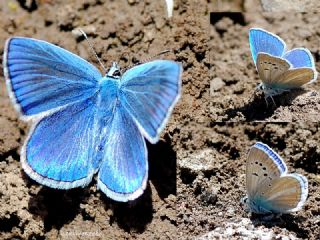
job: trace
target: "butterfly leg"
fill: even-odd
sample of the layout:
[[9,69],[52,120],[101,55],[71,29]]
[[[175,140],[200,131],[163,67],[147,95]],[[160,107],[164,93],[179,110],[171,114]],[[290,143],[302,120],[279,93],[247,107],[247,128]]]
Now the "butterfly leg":
[[273,221],[275,219],[281,218],[279,217],[283,214],[279,213],[269,213],[269,214],[262,216],[261,220],[263,221],[270,222],[268,221]]
[[267,109],[269,107],[268,100],[267,101],[268,97],[264,97],[266,103]]
[[276,106],[277,106],[275,102],[273,97],[271,95],[270,97],[272,101],[276,108]]

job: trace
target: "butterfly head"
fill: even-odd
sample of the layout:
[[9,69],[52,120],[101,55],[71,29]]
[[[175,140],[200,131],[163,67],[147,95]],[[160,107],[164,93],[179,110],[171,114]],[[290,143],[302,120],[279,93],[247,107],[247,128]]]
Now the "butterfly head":
[[118,79],[121,77],[121,73],[120,68],[118,64],[119,63],[114,62],[113,63],[106,76],[109,77],[113,78]]
[[248,196],[246,195],[245,197],[241,198],[240,203],[242,207],[243,207],[245,211],[249,211],[250,209],[249,210],[248,200]]

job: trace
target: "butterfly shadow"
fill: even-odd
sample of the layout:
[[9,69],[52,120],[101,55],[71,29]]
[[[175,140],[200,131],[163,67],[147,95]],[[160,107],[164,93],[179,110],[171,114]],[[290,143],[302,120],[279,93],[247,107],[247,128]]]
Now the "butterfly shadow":
[[250,218],[252,223],[256,227],[263,225],[264,227],[269,228],[277,227],[284,228],[288,230],[296,233],[297,237],[305,239],[308,238],[308,231],[301,227],[301,223],[305,222],[307,219],[306,217],[298,215],[286,214],[274,215],[276,214],[266,215],[256,214],[252,213]]
[[306,90],[302,89],[295,89],[290,91],[289,91],[273,97],[265,99],[264,94],[260,93],[261,94],[256,94],[246,103],[242,106],[237,108],[230,108],[225,111],[225,115],[227,116],[225,120],[228,121],[240,115],[239,113],[245,117],[246,121],[263,121],[272,116],[277,108],[281,106],[287,106],[291,105],[295,98],[307,92]]
[[150,167],[149,172],[149,177],[159,196],[162,200],[166,198],[171,194],[176,196],[177,190],[177,186],[176,182],[177,176],[176,168],[177,164],[177,159],[176,152],[172,148],[171,140],[167,133],[164,137],[164,141],[160,140],[157,144],[147,144],[149,157],[149,163]]
[[[85,188],[78,188],[67,190],[63,190],[53,189],[48,187],[42,186],[40,190],[36,193],[32,195],[32,189],[30,194],[31,196],[28,203],[28,211],[35,216],[40,217],[44,225],[44,230],[45,232],[49,231],[53,228],[60,230],[64,225],[73,221],[76,216],[81,212],[80,204],[86,202],[86,199],[90,196],[89,187]],[[38,184],[26,176],[25,177],[26,181],[29,186],[29,190],[32,186]]]
[[22,8],[28,11],[29,12],[30,12],[34,11],[38,9],[38,6],[36,0],[26,1],[28,0],[18,0],[19,3],[21,8]]
[[132,201],[126,202],[118,202],[111,200],[113,199],[108,198],[103,194],[99,195],[102,203],[103,201],[105,210],[107,211],[111,209],[112,213],[109,220],[109,224],[112,225],[116,223],[120,228],[129,233],[132,232],[139,233],[143,233],[146,228],[147,224],[151,222],[153,217],[153,210],[151,189],[149,184],[148,184],[143,194],[137,199]]

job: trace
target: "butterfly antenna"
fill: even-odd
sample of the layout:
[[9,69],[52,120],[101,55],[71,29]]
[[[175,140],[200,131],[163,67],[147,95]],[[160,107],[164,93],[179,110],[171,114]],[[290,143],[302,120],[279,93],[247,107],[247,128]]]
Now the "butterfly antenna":
[[139,65],[140,64],[141,64],[149,61],[155,58],[156,57],[166,54],[172,51],[171,49],[166,49],[168,50],[161,51],[161,52],[150,57],[144,60],[140,61]]
[[96,52],[93,47],[93,46],[89,40],[85,32],[80,28],[77,29],[82,33],[82,34],[87,41],[91,49],[94,54],[94,55],[100,64],[103,69],[106,74],[107,72],[107,70],[98,56]]
[[141,61],[138,61],[137,63],[130,65],[122,70],[122,72],[124,72],[129,69],[133,67],[147,62],[155,58],[156,57],[166,54],[170,52],[172,52],[172,50],[170,49],[166,49],[168,50],[161,51],[161,52],[154,55],[148,58]]

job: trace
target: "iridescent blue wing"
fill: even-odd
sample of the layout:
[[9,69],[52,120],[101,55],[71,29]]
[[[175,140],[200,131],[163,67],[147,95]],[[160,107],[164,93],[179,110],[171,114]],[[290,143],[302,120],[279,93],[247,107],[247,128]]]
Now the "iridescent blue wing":
[[270,183],[273,179],[278,178],[287,172],[287,168],[284,162],[280,156],[269,147],[265,144],[258,142],[250,149],[247,160],[246,169],[246,186],[249,200],[253,198],[259,190],[259,188],[263,185]]
[[181,83],[181,77],[182,69],[181,65],[172,61],[160,60],[154,61],[139,65],[125,72],[121,79],[119,92],[120,100],[124,107],[130,114],[145,137],[152,143],[157,142],[160,133],[168,119],[172,110],[180,95]]
[[260,186],[259,190],[255,197],[255,202],[260,208],[264,212],[281,213],[285,213],[297,211],[301,209],[305,202],[307,198],[308,194],[308,183],[307,179],[303,176],[299,174],[289,174],[276,179],[275,179],[267,185]]
[[39,120],[33,127],[21,151],[21,160],[23,168],[30,177],[41,184],[54,188],[65,189],[86,185],[90,182],[93,175],[96,171],[98,163],[94,162],[96,150],[95,145],[96,134],[95,123],[95,106],[94,99],[91,98],[86,100],[75,103],[64,108],[50,115]]
[[113,118],[105,128],[101,132],[105,134],[105,141],[103,157],[98,176],[98,187],[109,197],[115,200],[124,202],[135,199],[141,195],[145,189],[148,175],[147,151],[145,141],[138,128],[124,107],[119,104],[114,111]]
[[293,68],[297,68],[304,67],[314,68],[315,66],[314,60],[312,55],[308,49],[302,48],[297,48],[284,53],[286,54],[282,57],[284,58],[290,62]]
[[17,110],[24,117],[29,117],[81,100],[88,98],[95,93],[97,86],[97,82],[101,77],[100,72],[92,65],[86,61],[68,51],[47,42],[34,39],[15,37],[7,40],[4,52],[3,64],[5,77],[9,94]]
[[249,31],[249,42],[252,55],[255,64],[256,64],[257,58],[258,53],[262,53],[260,52],[266,53],[270,55],[278,57],[282,57],[285,51],[286,47],[286,45],[284,41],[278,36],[267,31],[263,29],[257,28],[251,28]]

